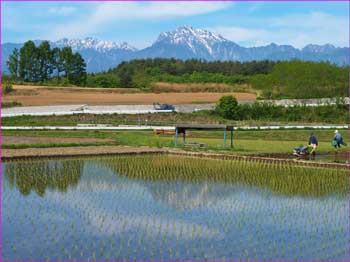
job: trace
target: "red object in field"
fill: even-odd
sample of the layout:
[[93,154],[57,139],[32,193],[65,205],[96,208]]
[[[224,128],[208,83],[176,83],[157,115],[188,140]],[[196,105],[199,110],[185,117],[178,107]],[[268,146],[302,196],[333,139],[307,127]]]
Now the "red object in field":
[[173,130],[167,130],[159,129],[155,129],[154,132],[156,135],[175,135],[175,131]]

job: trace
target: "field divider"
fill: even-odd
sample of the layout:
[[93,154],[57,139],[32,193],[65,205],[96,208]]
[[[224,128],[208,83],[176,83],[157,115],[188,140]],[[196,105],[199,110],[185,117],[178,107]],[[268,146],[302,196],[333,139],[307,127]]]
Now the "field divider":
[[35,159],[59,158],[82,157],[110,156],[117,155],[128,155],[151,154],[161,154],[176,155],[227,160],[237,160],[278,164],[293,165],[323,168],[337,168],[346,169],[350,168],[350,164],[334,163],[330,163],[311,161],[265,157],[258,156],[240,155],[227,154],[221,153],[203,152],[187,151],[179,149],[163,148],[141,147],[115,146],[86,146],[82,147],[66,147],[61,149],[55,148],[37,148],[15,149],[3,149],[1,160],[4,161],[18,160]]
[[[85,124],[87,125],[69,126],[1,126],[1,130],[154,130],[158,129],[167,130],[175,130],[175,126],[166,126],[144,125],[121,125],[117,126],[103,125],[93,125]],[[347,129],[350,127],[347,125],[269,125],[267,126],[236,126],[232,128],[235,130],[264,130],[287,129]]]
[[336,163],[327,163],[323,162],[309,161],[293,159],[288,159],[276,158],[256,156],[242,155],[224,154],[220,153],[198,152],[169,149],[166,152],[167,154],[193,156],[196,157],[211,158],[225,160],[241,160],[257,162],[260,161],[260,162],[275,163],[295,165],[304,166],[316,167],[333,168],[339,168],[346,169],[350,168],[350,164]]

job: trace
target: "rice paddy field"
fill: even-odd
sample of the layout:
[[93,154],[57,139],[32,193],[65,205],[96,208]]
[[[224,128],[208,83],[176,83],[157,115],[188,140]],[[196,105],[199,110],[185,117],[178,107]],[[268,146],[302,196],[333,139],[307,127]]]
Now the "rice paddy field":
[[347,171],[343,169],[332,169],[236,160],[225,160],[167,155],[148,155],[126,156],[119,156],[11,161],[3,163],[2,191],[3,203],[3,259],[8,260],[175,260],[205,259],[210,260],[278,260],[348,260],[348,243],[349,235],[348,218]]

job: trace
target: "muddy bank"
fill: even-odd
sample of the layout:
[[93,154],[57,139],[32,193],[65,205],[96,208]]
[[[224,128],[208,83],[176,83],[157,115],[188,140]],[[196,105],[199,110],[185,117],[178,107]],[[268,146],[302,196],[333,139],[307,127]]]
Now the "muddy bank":
[[291,165],[308,166],[328,168],[340,168],[345,169],[350,167],[350,164],[323,162],[297,159],[290,159],[276,158],[260,156],[234,155],[222,153],[200,152],[186,151],[178,149],[142,147],[112,146],[84,146],[80,147],[50,148],[39,148],[17,149],[6,149],[2,150],[2,155],[1,159],[4,161],[9,160],[17,160],[39,158],[49,158],[78,157],[97,156],[110,155],[127,154],[131,155],[138,154],[166,154],[183,155],[197,157],[203,157],[227,160],[237,160],[254,161],[270,163]]
[[14,145],[23,144],[43,144],[54,143],[58,144],[71,143],[92,143],[105,142],[107,143],[112,142],[116,142],[112,139],[108,139],[90,138],[69,138],[47,137],[39,137],[19,136],[3,136],[2,139],[2,144],[9,145],[16,144]]
[[254,156],[259,157],[277,158],[280,159],[292,159],[296,160],[313,161],[331,162],[340,163],[344,163],[344,164],[349,162],[349,159],[348,152],[340,151],[341,152],[331,151],[333,152],[322,153],[318,153],[314,156],[312,155],[300,156],[296,156],[292,154],[282,153],[261,154],[254,155]]
[[163,153],[166,151],[161,149],[156,148],[144,147],[134,147],[112,146],[82,146],[80,147],[67,147],[45,148],[37,148],[15,149],[3,149],[1,159],[7,161],[5,160],[10,160],[38,158],[54,158],[58,157],[60,158],[65,157],[88,156],[110,155],[125,154],[135,154],[158,153]]

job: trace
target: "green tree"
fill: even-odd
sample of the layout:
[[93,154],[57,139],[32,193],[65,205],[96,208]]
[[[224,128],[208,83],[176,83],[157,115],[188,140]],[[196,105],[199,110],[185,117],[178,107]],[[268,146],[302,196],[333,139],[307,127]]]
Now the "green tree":
[[10,56],[8,61],[6,62],[11,75],[13,78],[17,78],[19,75],[19,50],[16,48],[15,48]]
[[71,70],[72,65],[72,61],[73,53],[71,47],[65,47],[61,50],[60,55],[60,63],[62,71],[67,80],[68,81],[69,81]]
[[75,85],[81,86],[85,85],[86,81],[86,65],[84,61],[84,60],[79,53],[74,53],[69,59],[69,73],[68,78],[69,82]]
[[27,41],[19,51],[15,49],[7,62],[7,64],[13,78],[18,76],[21,80],[34,82],[45,81],[53,78],[53,75],[56,75],[58,81],[62,84],[60,77],[62,72],[65,77],[63,83],[70,83],[76,85],[85,85],[86,79],[86,65],[84,60],[79,53],[73,53],[71,47],[64,47],[62,50],[58,48],[51,49],[50,45],[48,41],[43,41],[37,48],[33,41]]
[[60,73],[63,71],[61,57],[61,49],[57,47],[52,49],[52,62],[53,72],[56,76],[59,81],[60,78]]
[[124,62],[117,68],[117,74],[120,80],[120,83],[122,87],[132,87],[132,76],[134,71],[133,69],[128,63]]
[[51,50],[50,45],[48,41],[43,41],[38,48],[40,64],[40,75],[39,77],[41,81],[43,81],[49,79],[53,72],[53,54]]
[[215,111],[222,117],[228,119],[237,119],[238,117],[238,103],[236,98],[230,95],[229,96],[225,96],[221,97],[217,105],[216,106]]
[[26,41],[20,51],[19,72],[19,74],[20,78],[26,81],[37,81],[38,75],[39,70],[38,55],[37,49],[33,41]]

